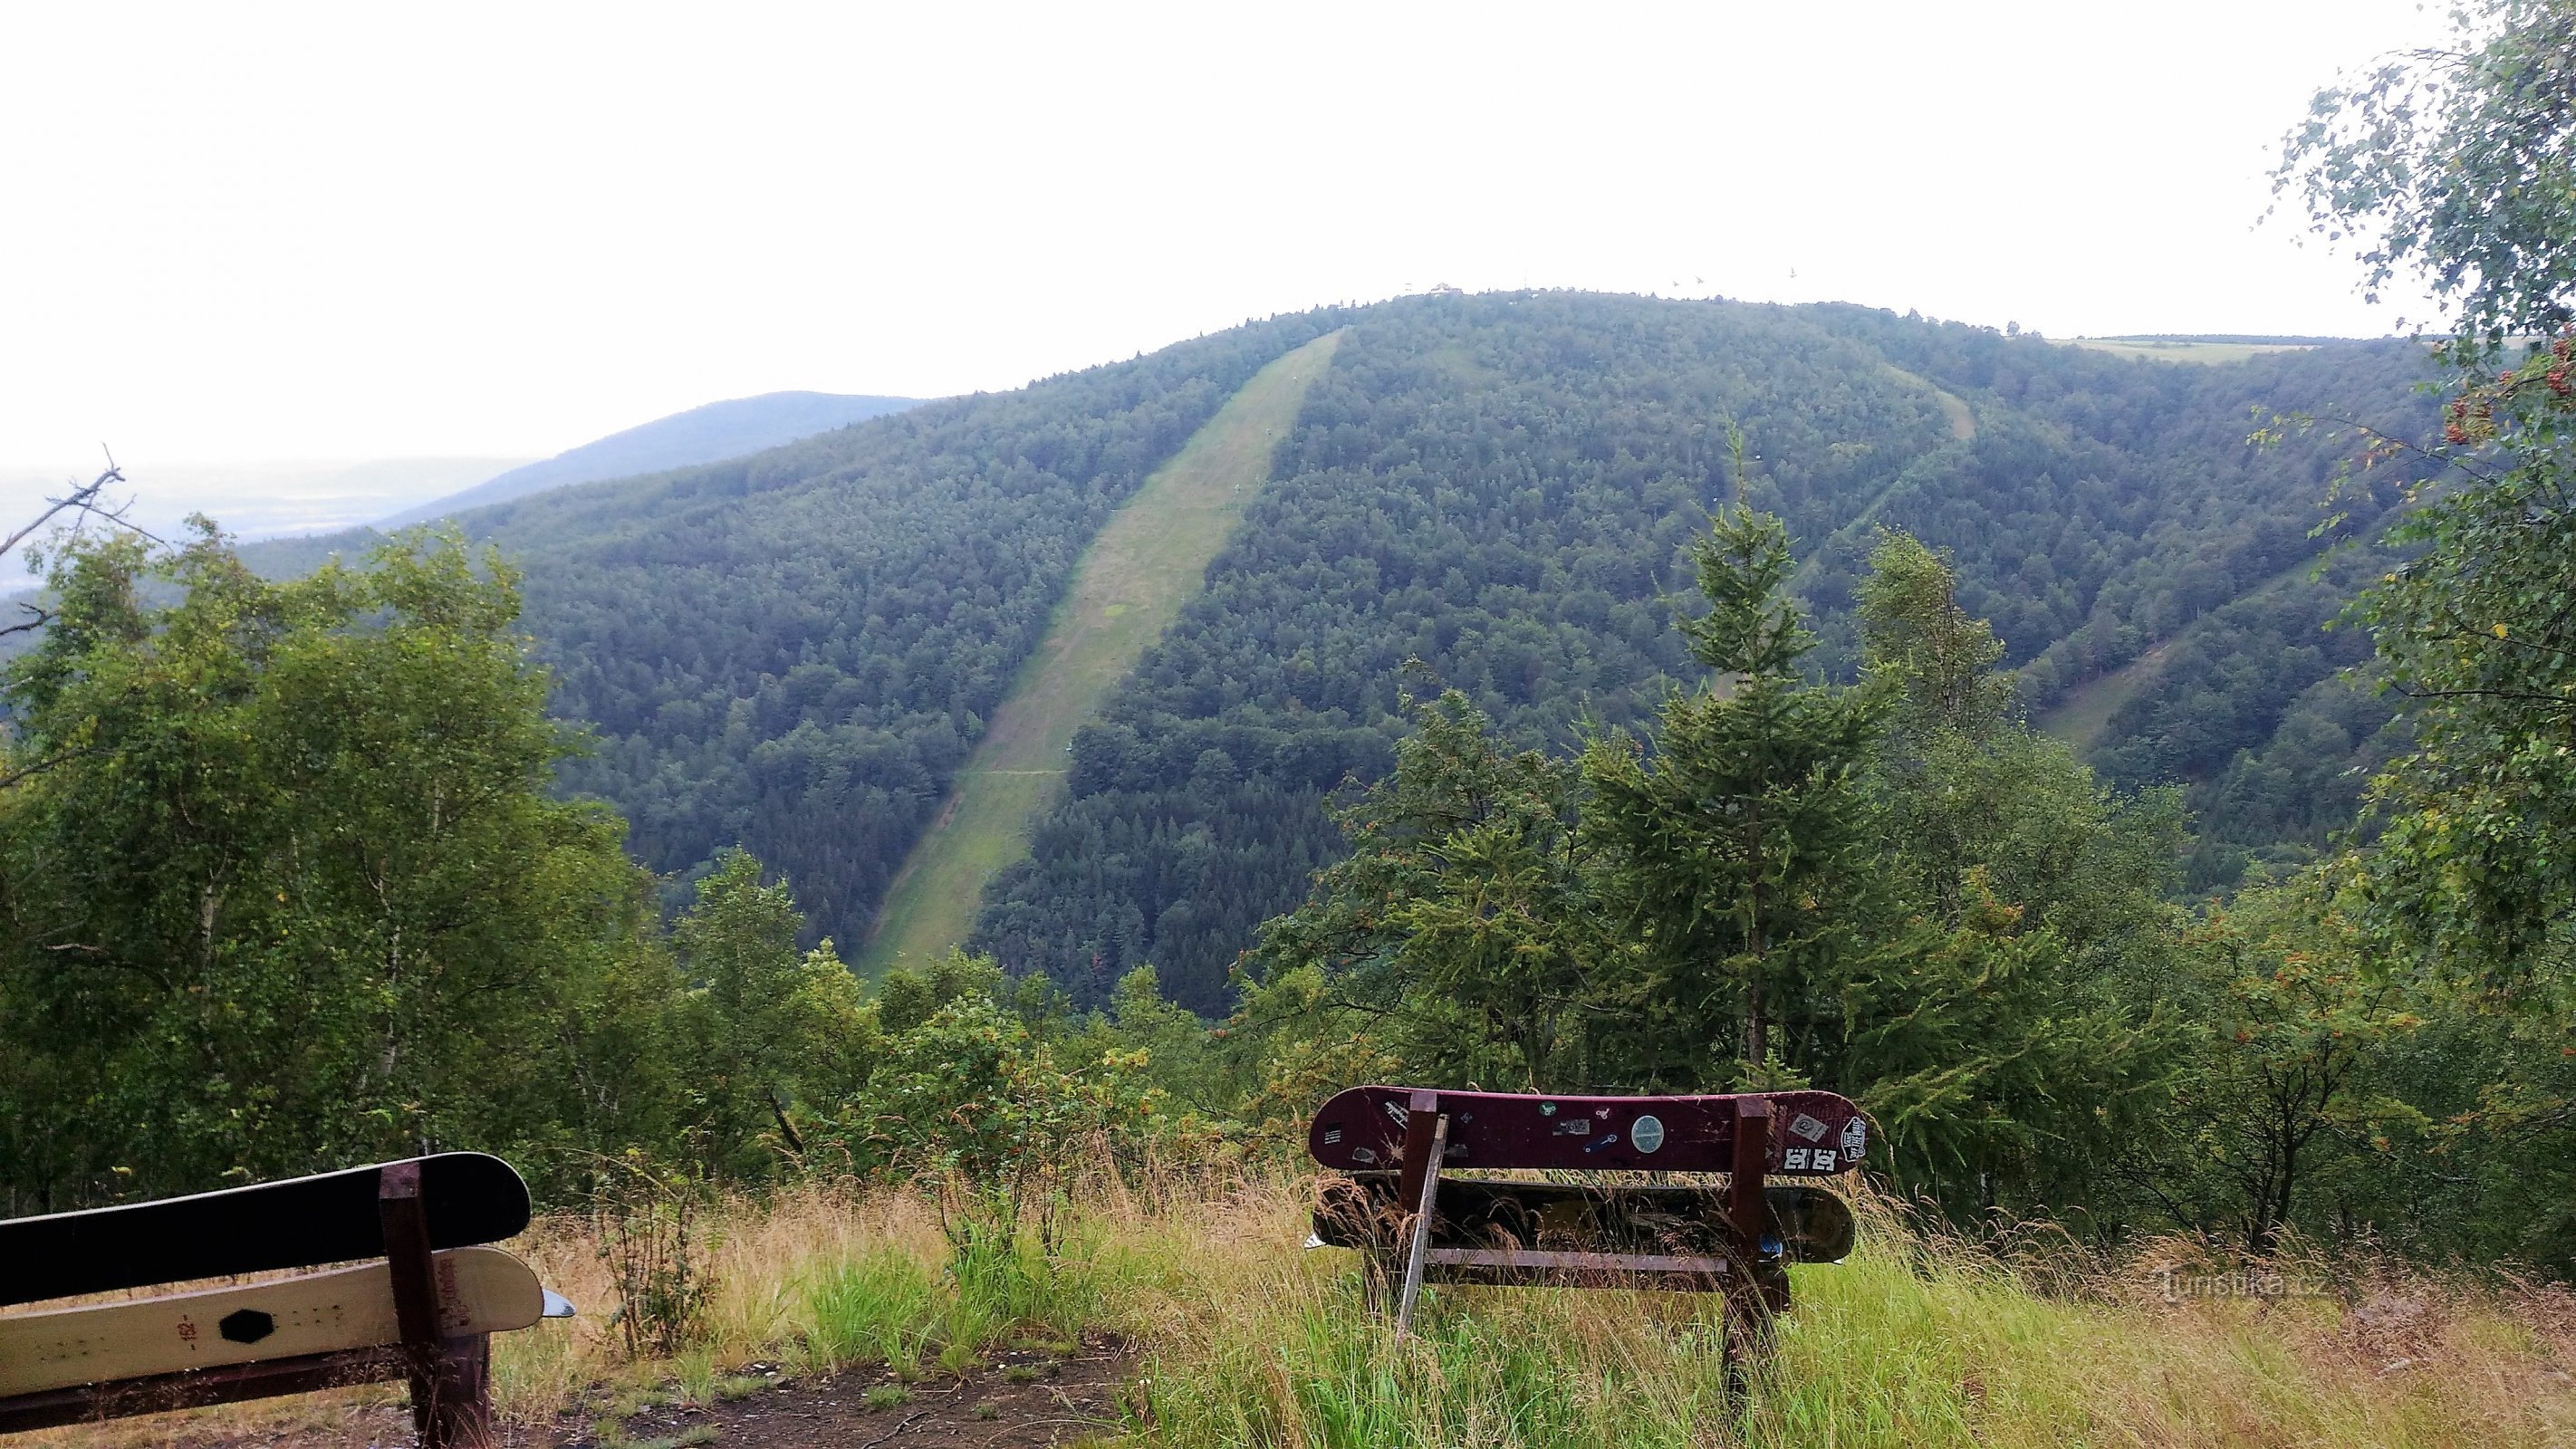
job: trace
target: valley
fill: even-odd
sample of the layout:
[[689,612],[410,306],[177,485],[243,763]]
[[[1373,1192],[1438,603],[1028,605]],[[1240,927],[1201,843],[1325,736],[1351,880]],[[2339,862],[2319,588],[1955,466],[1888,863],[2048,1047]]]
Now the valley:
[[[89,554],[71,667],[46,638],[17,677],[32,743],[124,729],[140,766],[65,770],[25,795],[31,859],[142,859],[178,820],[218,819],[180,844],[238,887],[217,899],[166,870],[44,899],[84,951],[176,960],[211,920],[247,943],[217,1011],[129,992],[115,1059],[68,1031],[24,1097],[48,1132],[0,1142],[75,1190],[143,1162],[154,1187],[300,1163],[292,1122],[340,1113],[511,1148],[546,1203],[626,1203],[546,1225],[554,1272],[596,1274],[626,1223],[705,1212],[716,1306],[651,1347],[587,1326],[506,1383],[505,1413],[585,1442],[786,1424],[1041,1427],[1026,1377],[1093,1363],[1191,1443],[1382,1409],[1383,1342],[1342,1259],[1296,1251],[1309,1181],[1288,1159],[1318,1095],[1357,1080],[1433,1080],[1676,1092],[1790,1070],[1852,1096],[1881,1140],[1853,1257],[1797,1269],[1799,1333],[1759,1387],[1745,1438],[1804,1442],[1782,1413],[1850,1415],[1847,1366],[1947,1345],[1937,1373],[1862,1376],[1917,1442],[2043,1441],[2104,1422],[2190,1440],[2197,1408],[2043,1392],[2001,1342],[2031,1340],[2138,1396],[2197,1354],[2271,1358],[2206,1380],[2247,1423],[2389,1422],[2394,1443],[2558,1413],[2551,1348],[2408,1343],[2409,1359],[2528,1387],[2516,1405],[2472,1407],[2385,1377],[2393,1348],[2322,1305],[2287,1345],[2231,1302],[2172,1312],[2128,1303],[2180,1252],[2292,1250],[2346,1208],[2393,1244],[2385,1292],[2444,1297],[2440,1331],[2489,1336],[2530,1294],[2444,1287],[2404,1258],[2566,1251],[2498,1167],[2429,1209],[2419,1197],[2498,1070],[2409,1054],[2417,1021],[2494,1058],[2558,1059],[2439,999],[2395,1017],[2341,993],[2368,947],[2311,891],[2401,726],[2346,674],[2365,641],[2333,629],[2419,475],[2400,467],[2341,490],[2338,527],[2316,526],[2351,439],[2319,428],[2248,442],[2265,409],[2431,428],[2410,345],[2323,345],[2183,368],[1881,312],[1508,292],[1296,313],[999,394],[931,402],[740,458],[553,488],[461,513],[451,534],[405,534],[355,574],[314,574],[365,535],[206,553],[155,585],[179,619],[157,637],[122,620],[115,551]],[[1729,1401],[1705,1302],[1635,1319],[1602,1294],[1486,1295],[1449,1285],[1424,1300],[1423,1339],[1464,1366],[1497,1421],[1595,1418],[1590,1385],[1654,1395],[1653,1434],[1684,1444]],[[2361,1052],[2425,1129],[2304,1148],[2329,1168],[2286,1209],[2243,1170],[2328,1109],[2278,1106],[2261,1086]],[[2125,1253],[2069,1247],[2029,1281],[1998,1274],[1981,1227],[1997,1213],[2050,1217]],[[61,1083],[108,1059],[151,1111],[104,1133]],[[380,1081],[376,1002],[454,1023]],[[227,1081],[288,1085],[204,1132],[198,1062],[222,1053]],[[1317,1344],[1326,1372],[1239,1393],[1284,1341]],[[602,1185],[583,1141],[624,1143],[643,1197]],[[1518,1388],[1492,1374],[1544,1343],[1580,1349]],[[225,760],[223,815],[177,760]],[[1735,1053],[1740,1007],[1787,1046]],[[237,1036],[227,1022],[276,1009],[299,1027]],[[2352,1025],[2274,1034],[2279,1012]]]

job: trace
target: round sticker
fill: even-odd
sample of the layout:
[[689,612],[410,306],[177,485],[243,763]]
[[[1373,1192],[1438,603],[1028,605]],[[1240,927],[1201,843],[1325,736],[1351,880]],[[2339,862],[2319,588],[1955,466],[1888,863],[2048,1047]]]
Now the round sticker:
[[1642,1154],[1652,1154],[1660,1148],[1665,1138],[1665,1128],[1656,1116],[1642,1114],[1633,1121],[1630,1131],[1630,1139],[1636,1151]]

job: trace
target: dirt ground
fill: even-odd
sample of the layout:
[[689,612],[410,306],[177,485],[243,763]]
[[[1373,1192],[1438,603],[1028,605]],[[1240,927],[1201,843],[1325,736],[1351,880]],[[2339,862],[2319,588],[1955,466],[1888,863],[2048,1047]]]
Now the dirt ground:
[[[500,1449],[683,1449],[698,1444],[737,1449],[1036,1449],[1111,1437],[1134,1422],[1128,1395],[1137,1360],[1133,1346],[1105,1336],[1060,1357],[1028,1349],[1000,1350],[963,1376],[937,1375],[904,1385],[883,1367],[791,1380],[710,1406],[656,1406],[604,1423],[600,1410],[571,1413],[545,1425],[505,1425]],[[191,1433],[174,1420],[168,1436],[150,1434],[147,1420],[127,1421],[124,1444],[155,1443],[175,1449],[410,1449],[415,1443],[407,1407],[396,1400],[326,1409],[294,1427],[221,1435]]]
[[[991,1364],[962,1378],[935,1378],[900,1386],[884,1369],[844,1373],[764,1391],[706,1408],[649,1410],[625,1420],[624,1436],[637,1444],[683,1436],[710,1425],[717,1431],[710,1444],[742,1449],[970,1449],[1017,1449],[1074,1444],[1115,1433],[1127,1419],[1122,1400],[1133,1369],[1133,1355],[1123,1343],[1103,1339],[1059,1360],[1023,1350],[996,1354]],[[562,1449],[617,1449],[591,1436],[589,1424],[569,1424],[572,1434],[552,1441]],[[867,1402],[871,1389],[889,1395],[898,1386],[908,1395],[900,1404],[872,1409]]]

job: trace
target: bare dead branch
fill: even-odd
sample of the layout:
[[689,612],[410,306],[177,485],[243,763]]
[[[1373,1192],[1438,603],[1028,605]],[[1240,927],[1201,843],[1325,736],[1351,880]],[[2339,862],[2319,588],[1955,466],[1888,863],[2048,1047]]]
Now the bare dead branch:
[[48,501],[48,506],[32,520],[0,542],[0,555],[4,555],[65,510],[89,511],[95,508],[100,496],[108,485],[124,481],[122,473],[111,460],[105,470],[89,484],[75,489],[68,495]]
[[35,518],[0,541],[0,556],[4,556],[61,514],[68,511],[115,525],[157,544],[167,542],[128,519],[131,503],[111,505],[102,500],[107,487],[127,481],[110,454],[102,472],[89,483],[74,488],[65,496],[47,500],[47,505]]
[[35,604],[21,601],[20,607],[33,617],[18,623],[0,627],[0,637],[40,629],[51,622],[55,615]]

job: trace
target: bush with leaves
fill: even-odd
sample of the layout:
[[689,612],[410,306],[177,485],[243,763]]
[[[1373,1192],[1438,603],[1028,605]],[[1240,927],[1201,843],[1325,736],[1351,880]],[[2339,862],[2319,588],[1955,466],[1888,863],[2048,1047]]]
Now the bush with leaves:
[[690,984],[681,1027],[705,1151],[711,1169],[732,1182],[759,1182],[807,1156],[807,1135],[855,1094],[875,1056],[876,1025],[855,981],[827,938],[809,952],[796,947],[806,921],[787,883],[762,884],[762,864],[744,852],[729,849],[697,887],[694,907],[673,924],[672,945]]
[[700,1329],[713,1288],[713,1243],[708,1226],[713,1189],[701,1173],[660,1163],[638,1148],[600,1163],[600,1185],[592,1195],[590,1206],[597,1250],[619,1297],[611,1318],[630,1357],[670,1356],[688,1345]]
[[944,1227],[960,1245],[985,1232],[1009,1239],[1034,1209],[1042,1238],[1050,1243],[1063,1190],[1085,1160],[1111,1166],[1162,1123],[1161,1093],[1144,1083],[1145,1051],[1111,1052],[1066,1068],[1017,1016],[981,993],[967,993],[941,1006],[916,1027],[889,1036],[883,1057],[852,1109],[847,1130],[854,1157],[873,1158],[895,1174],[927,1180],[942,1189]]
[[2382,918],[2402,925],[2437,965],[2526,993],[2532,1010],[2563,992],[2576,947],[2576,758],[2576,508],[2576,197],[2568,184],[2568,156],[2576,141],[2576,9],[2560,0],[2473,0],[2454,9],[2451,45],[2403,55],[2316,95],[2309,120],[2289,136],[2275,185],[2303,202],[2317,231],[2361,242],[2367,290],[2412,271],[2454,315],[2438,351],[2455,366],[2443,432],[2457,471],[2415,491],[2419,508],[2389,536],[2402,553],[2353,611],[2370,630],[2387,677],[2408,703],[2417,742],[2373,783],[2374,805],[2386,825],[2371,887]]

